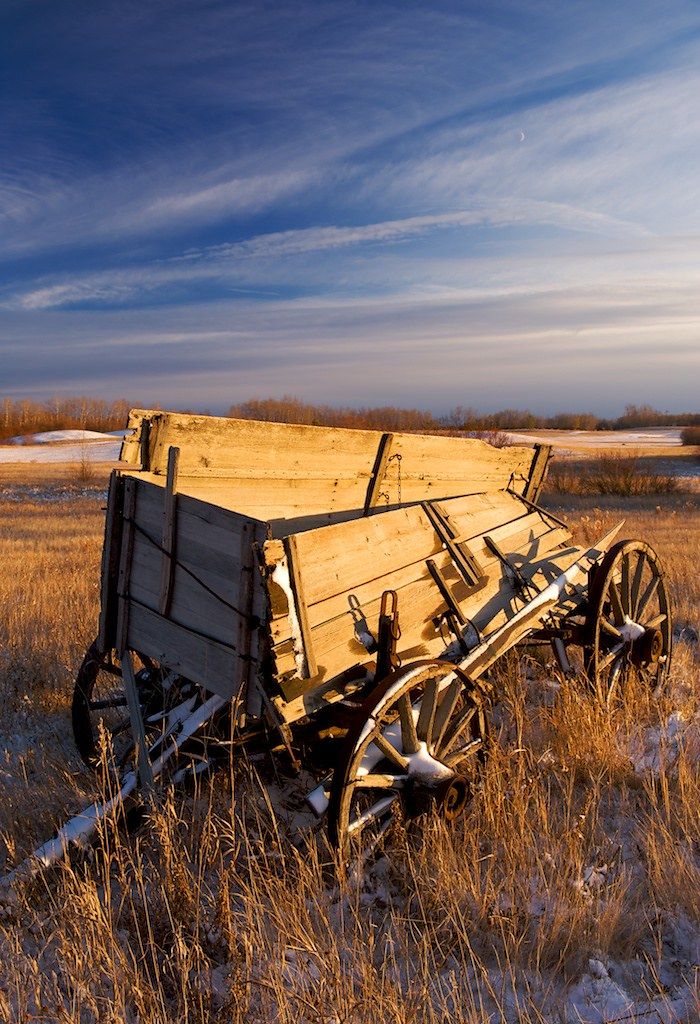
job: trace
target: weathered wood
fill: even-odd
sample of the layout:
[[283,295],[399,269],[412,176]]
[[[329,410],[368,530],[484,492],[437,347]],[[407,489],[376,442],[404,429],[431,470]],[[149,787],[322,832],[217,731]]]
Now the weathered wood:
[[128,643],[130,648],[157,660],[182,675],[202,685],[209,691],[228,699],[234,697],[239,691],[242,680],[241,659],[232,648],[191,631],[161,616],[155,611],[132,600],[130,607],[128,630]]
[[161,615],[167,616],[172,596],[172,589],[177,543],[177,476],[179,453],[179,448],[171,447],[168,453],[168,459],[166,483],[163,506],[162,523],[162,561],[159,606],[159,611]]
[[533,503],[537,501],[544,482],[552,450],[552,446],[538,443],[534,445],[535,453],[531,465],[526,486],[523,492],[525,498]]
[[100,587],[101,593],[98,633],[99,649],[103,652],[110,650],[115,645],[118,596],[118,578],[120,555],[120,545],[122,530],[121,512],[123,497],[123,478],[118,475],[116,471],[111,472],[109,484],[102,554]]
[[141,710],[131,651],[125,648],[121,660],[122,674],[129,712],[133,737],[136,743],[136,749],[139,784],[147,796],[153,785],[153,772],[149,758],[144,721]]
[[305,662],[305,670],[302,677],[311,679],[317,675],[317,664],[315,655],[311,630],[309,626],[307,606],[300,568],[298,550],[295,536],[291,536],[284,541],[288,572],[293,595]]
[[[347,593],[367,582],[401,570],[412,562],[421,563],[441,551],[442,544],[423,508],[418,505],[383,513],[358,521],[343,523],[297,535],[296,540],[307,599],[309,606],[338,594]],[[508,522],[521,519],[527,512],[517,498],[504,494],[493,496],[480,495],[450,500],[441,504],[441,510],[450,510],[450,522],[453,528],[462,531],[463,539],[477,537],[483,531]]]
[[[449,642],[434,623],[440,621],[445,609],[444,596],[437,588],[424,562],[418,578],[399,586],[396,575],[371,582],[374,592],[370,597],[361,587],[353,590],[366,621],[376,621],[380,607],[382,591],[394,585],[399,594],[402,610],[402,634],[399,653],[404,661],[411,658],[441,656]],[[451,565],[449,556],[444,552],[434,558],[465,618],[472,621],[482,633],[507,618],[511,604],[516,601],[517,595],[496,556],[491,557],[492,571],[481,589],[475,591],[467,586]],[[331,678],[356,663],[366,661],[369,656],[355,631],[355,616],[346,599],[334,598],[330,604],[343,608],[339,615],[311,627],[320,678]],[[295,674],[294,656],[290,647],[285,647],[287,632],[285,619],[271,622],[272,635],[275,646],[276,669],[278,674]],[[561,543],[561,533],[544,528],[543,536],[529,549],[534,558],[547,558],[548,543],[557,546]],[[310,617],[315,615],[319,606],[312,606],[309,610]]]
[[118,598],[118,614],[115,641],[115,647],[119,654],[123,653],[128,644],[129,598],[129,581],[133,560],[134,528],[134,519],[136,503],[136,481],[128,477],[124,482],[123,493],[122,518],[122,532],[118,580],[117,584]]
[[[241,575],[230,581],[195,568],[196,579],[183,570],[182,565],[174,568],[173,597],[168,613],[169,619],[185,628],[191,628],[204,632],[220,642],[232,645],[236,642],[240,618],[231,609],[241,598]],[[135,600],[160,613],[160,554],[140,535],[135,536],[130,584],[130,593]],[[214,593],[204,589],[199,580]]]
[[149,472],[151,463],[150,449],[151,427],[151,422],[150,418],[145,418],[142,423],[141,427],[140,442],[140,461],[141,471],[145,472]]
[[243,723],[245,714],[251,709],[249,695],[258,673],[261,646],[260,641],[260,634],[264,625],[266,608],[262,580],[257,561],[259,546],[263,543],[265,536],[264,525],[251,522],[242,526],[240,538],[240,556],[243,563],[239,598],[241,609],[247,614],[238,618],[238,636],[236,646],[244,654],[241,669],[241,703],[238,709],[239,720]]
[[368,487],[364,505],[364,516],[368,515],[370,508],[375,506],[380,492],[388,458],[390,454],[393,434],[389,433],[385,433],[381,435],[378,447],[375,461],[372,471],[371,479]]
[[438,508],[429,503],[423,503],[423,508],[432,524],[433,528],[449,553],[455,565],[467,584],[471,586],[478,586],[483,579],[483,570],[470,550],[466,542],[456,538],[448,521],[443,518]]
[[[150,470],[155,476],[164,475],[168,446],[181,447],[180,490],[267,520],[355,510],[361,514],[376,499],[382,484],[380,446],[384,435],[374,431],[281,424],[133,410],[128,421],[135,435],[125,440],[120,457],[131,466],[141,465],[136,453],[145,420],[150,420]],[[503,489],[516,477],[525,481],[534,455],[531,447],[496,449],[479,439],[395,434],[385,444],[387,459],[400,456],[402,503]]]

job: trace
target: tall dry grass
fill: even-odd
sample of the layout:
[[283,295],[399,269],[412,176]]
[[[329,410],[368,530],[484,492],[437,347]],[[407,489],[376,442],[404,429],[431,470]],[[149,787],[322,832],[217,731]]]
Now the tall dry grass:
[[549,470],[546,486],[548,492],[556,494],[583,495],[612,495],[620,497],[647,495],[660,495],[676,493],[680,489],[678,478],[667,474],[651,471],[639,455],[613,451],[596,457],[574,462],[554,461]]
[[[577,683],[563,681],[541,660],[511,658],[498,669],[499,701],[492,714],[493,747],[482,785],[468,815],[451,827],[435,817],[395,837],[390,856],[373,866],[361,883],[337,880],[319,828],[298,835],[289,823],[302,792],[280,764],[236,762],[188,792],[159,792],[140,831],[132,835],[108,821],[92,855],[73,859],[20,890],[12,915],[0,920],[0,1020],[153,1024],[273,1021],[336,1024],[513,1021],[577,1021],[594,995],[615,981],[641,1006],[655,1009],[640,1019],[697,1020],[700,1007],[691,943],[700,926],[698,666],[694,647],[680,644],[670,689],[660,702],[636,692],[626,705],[606,714]],[[68,810],[78,808],[91,786],[71,751],[67,717],[73,673],[95,627],[101,514],[97,503],[0,505],[0,701],[0,734],[12,747],[0,774],[0,828],[5,866],[19,860]],[[700,546],[700,516],[681,512],[636,512],[623,532],[648,539],[662,550],[679,613],[697,624],[700,584],[693,568]],[[589,510],[580,517],[580,539],[600,535],[621,510]],[[269,790],[286,792],[285,807],[265,799]],[[683,725],[682,740],[667,727],[673,715]]]

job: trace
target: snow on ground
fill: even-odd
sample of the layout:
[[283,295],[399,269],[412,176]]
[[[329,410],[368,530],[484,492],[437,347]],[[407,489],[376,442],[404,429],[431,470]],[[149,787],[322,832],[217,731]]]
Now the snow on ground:
[[106,433],[89,430],[75,429],[64,429],[16,436],[9,439],[6,443],[23,446],[28,445],[73,442],[90,442],[111,440],[115,437],[123,437],[125,432],[121,431]]
[[0,445],[0,463],[28,463],[113,462],[118,460],[122,440],[126,432],[122,430],[108,433],[77,429],[66,429],[16,436]]
[[548,430],[532,433],[509,432],[509,436],[515,443],[543,443],[552,444],[557,452],[569,452],[581,449],[616,448],[681,447],[681,427],[668,428],[651,428],[643,430],[591,431],[576,430],[566,431]]
[[0,446],[0,463],[45,463],[114,462],[118,460],[122,441],[108,436],[106,440],[104,435],[98,435],[98,438],[85,441],[62,441],[58,443],[43,442],[8,446]]

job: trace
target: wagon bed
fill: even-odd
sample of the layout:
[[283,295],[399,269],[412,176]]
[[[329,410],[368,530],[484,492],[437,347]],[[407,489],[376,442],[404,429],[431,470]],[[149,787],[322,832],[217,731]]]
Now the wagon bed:
[[547,447],[497,449],[481,440],[306,427],[136,411],[110,491],[102,586],[101,648],[129,648],[156,659],[228,699],[247,689],[248,713],[260,713],[261,686],[283,720],[293,722],[355,688],[363,666],[371,672],[382,593],[395,590],[401,610],[400,659],[443,656],[458,643],[472,643],[497,628],[519,605],[520,577],[531,587],[545,585],[580,554],[562,525],[535,506],[549,453]]

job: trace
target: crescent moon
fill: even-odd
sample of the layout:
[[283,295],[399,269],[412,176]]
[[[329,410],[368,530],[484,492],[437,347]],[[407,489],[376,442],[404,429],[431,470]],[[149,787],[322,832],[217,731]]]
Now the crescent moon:
[[520,142],[522,142],[524,141],[526,136],[525,135],[524,131],[521,130],[520,133]]

